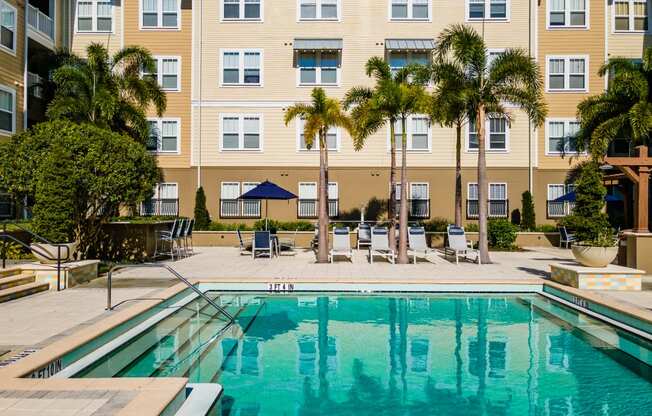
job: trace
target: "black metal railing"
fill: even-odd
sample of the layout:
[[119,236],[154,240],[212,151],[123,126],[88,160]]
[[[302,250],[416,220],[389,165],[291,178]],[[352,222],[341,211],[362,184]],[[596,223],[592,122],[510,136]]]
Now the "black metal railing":
[[226,199],[220,199],[220,217],[225,218],[261,218],[261,201],[259,200]]
[[[430,199],[408,199],[409,218],[418,219],[425,219],[430,218]],[[400,199],[395,202],[395,214],[398,218],[400,211]]]
[[552,219],[553,218],[561,218],[571,214],[575,206],[575,201],[552,201],[548,200],[547,203],[547,217]]
[[[318,200],[314,199],[299,199],[297,202],[297,218],[318,218],[317,206],[318,208]],[[339,214],[339,199],[328,199],[328,207],[329,217],[337,217]]]
[[142,203],[140,209],[140,215],[145,216],[159,215],[170,216],[179,216],[179,199],[160,199],[152,198]]
[[[509,202],[506,198],[505,200],[488,200],[488,218],[507,218],[509,214]],[[475,219],[479,218],[479,200],[467,200],[466,207],[467,205],[467,219]]]

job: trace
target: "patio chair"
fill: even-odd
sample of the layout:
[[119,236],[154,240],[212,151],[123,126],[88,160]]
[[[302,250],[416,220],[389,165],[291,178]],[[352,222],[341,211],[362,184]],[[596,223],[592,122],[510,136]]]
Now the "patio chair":
[[357,247],[358,251],[362,246],[369,247],[371,244],[371,225],[362,223],[358,225],[357,234]]
[[350,229],[346,227],[341,228],[337,227],[333,229],[333,240],[332,247],[329,254],[330,262],[333,263],[335,255],[339,255],[347,257],[352,261],[352,257],[353,253],[351,246],[350,239]]
[[192,236],[195,222],[194,218],[189,221],[186,232],[185,239],[185,245],[188,250],[189,250],[190,254],[194,254],[194,247],[193,240]]
[[[162,255],[169,255],[174,262],[175,247],[176,243],[176,237],[178,234],[178,230],[181,225],[179,219],[175,219],[172,226],[169,230],[160,230],[155,232],[156,239],[155,246],[154,259]],[[167,245],[168,250],[165,249]]]
[[279,251],[287,251],[294,252],[294,251],[296,247],[296,239],[299,229],[300,228],[296,228],[294,232],[292,237],[288,238],[280,238],[278,239],[279,247]]
[[187,248],[185,244],[185,240],[187,231],[187,228],[189,224],[189,219],[183,218],[180,220],[180,224],[178,228],[176,238],[175,237],[179,257],[187,257]]
[[576,238],[573,234],[569,233],[568,232],[565,226],[561,226],[560,228],[559,226],[560,238],[560,242],[559,246],[561,249],[563,244],[567,249],[568,249],[572,243],[577,242]]
[[273,251],[274,249],[272,244],[271,233],[268,231],[255,231],[254,236],[252,248],[252,258],[256,258],[256,253],[268,253],[270,260],[273,256]]
[[448,245],[445,247],[444,252],[446,256],[451,252],[455,257],[456,264],[459,264],[459,257],[463,255],[467,261],[469,258],[469,254],[475,254],[477,263],[481,265],[480,252],[473,247],[473,243],[466,238],[464,228],[452,225],[447,226]]
[[252,240],[251,238],[243,239],[243,237],[239,228],[236,232],[238,237],[240,254],[243,255],[248,255],[251,253],[252,245]]
[[432,253],[436,253],[436,250],[429,247],[426,240],[426,235],[424,227],[409,227],[408,232],[408,237],[409,251],[413,256],[413,261],[415,265],[417,262],[417,255],[423,255],[424,259],[428,260],[427,259],[428,254]]
[[371,227],[371,244],[369,248],[369,253],[370,263],[374,264],[373,263],[373,256],[378,255],[384,257],[393,264],[395,261],[395,254],[394,250],[390,249],[389,245],[388,234],[388,229],[385,227]]

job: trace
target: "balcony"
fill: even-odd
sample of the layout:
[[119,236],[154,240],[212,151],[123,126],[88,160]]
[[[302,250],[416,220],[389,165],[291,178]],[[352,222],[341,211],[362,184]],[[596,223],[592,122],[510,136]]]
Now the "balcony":
[[[430,218],[430,199],[408,199],[409,218],[418,219],[426,219]],[[398,218],[400,211],[400,201],[396,201],[395,206],[395,213]]]
[[[306,219],[317,218],[318,216],[317,208],[318,204],[316,199],[299,199],[297,203],[297,217],[302,219]],[[339,214],[338,209],[338,205],[339,199],[328,199],[328,207],[329,217],[337,217]]]
[[179,199],[158,199],[152,198],[142,203],[140,209],[140,215],[145,216],[161,215],[162,216],[178,216],[179,212]]
[[[509,200],[488,200],[488,218],[494,219],[495,218],[508,218],[509,210]],[[467,200],[467,219],[479,219],[479,200]]]
[[575,206],[575,202],[567,201],[559,201],[561,202],[553,201],[547,201],[547,217],[550,219],[558,218],[562,218],[566,216],[571,214]]
[[220,218],[261,218],[261,200],[256,200],[226,199],[220,199]]
[[54,20],[36,7],[30,4],[27,5],[28,24],[30,28],[41,34],[51,41],[54,41]]
[[28,90],[30,95],[36,98],[43,99],[43,78],[39,75],[34,73],[28,72],[27,74],[28,86]]

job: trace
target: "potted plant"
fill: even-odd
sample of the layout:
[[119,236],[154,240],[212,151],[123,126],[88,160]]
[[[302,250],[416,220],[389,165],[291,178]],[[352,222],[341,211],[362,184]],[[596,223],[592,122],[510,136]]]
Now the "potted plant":
[[563,219],[560,224],[574,230],[577,242],[572,248],[573,254],[578,262],[584,266],[591,267],[605,267],[615,260],[618,253],[617,240],[614,236],[613,230],[604,211],[606,191],[602,181],[602,176],[597,162],[591,161],[584,164],[581,168],[575,189],[576,197],[576,204],[572,214]]

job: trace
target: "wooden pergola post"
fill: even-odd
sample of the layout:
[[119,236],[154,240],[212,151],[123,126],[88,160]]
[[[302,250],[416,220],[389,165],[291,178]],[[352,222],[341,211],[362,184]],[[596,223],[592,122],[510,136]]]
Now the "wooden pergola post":
[[618,168],[634,183],[635,190],[634,213],[634,231],[640,233],[649,233],[649,198],[650,176],[652,165],[652,159],[648,155],[648,146],[637,146],[638,153],[638,157],[605,157],[604,160],[608,164]]

